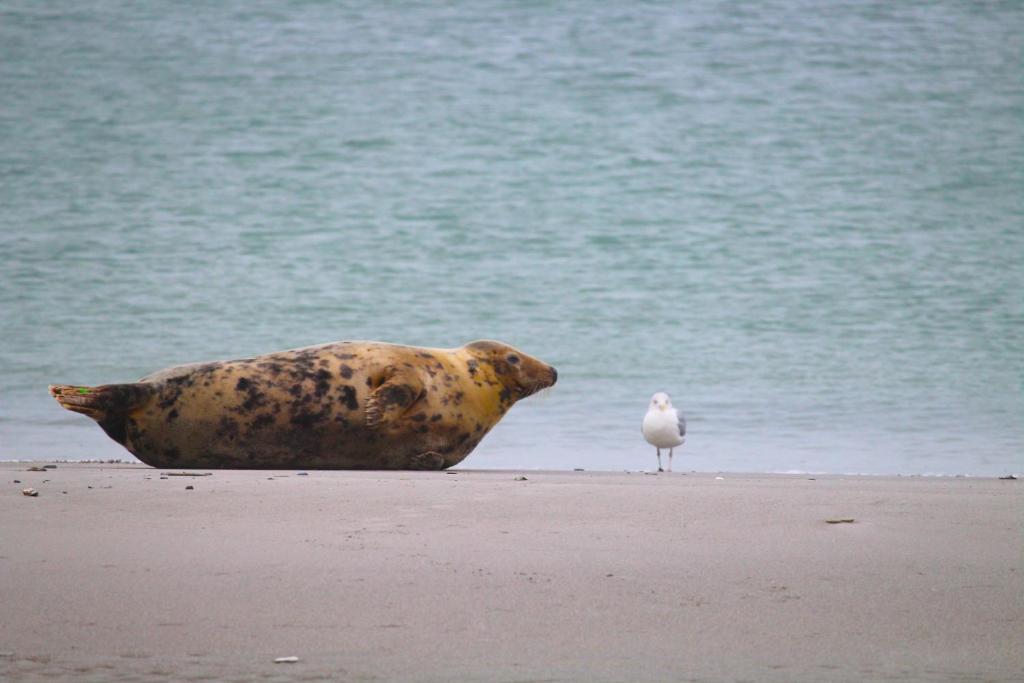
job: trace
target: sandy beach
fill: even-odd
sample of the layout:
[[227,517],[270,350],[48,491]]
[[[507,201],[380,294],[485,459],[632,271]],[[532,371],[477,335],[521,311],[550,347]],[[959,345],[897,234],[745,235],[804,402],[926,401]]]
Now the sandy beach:
[[[462,471],[433,473],[216,471],[208,477],[167,476],[144,466],[61,463],[45,472],[29,472],[27,463],[1,463],[0,508],[0,679],[14,681],[284,680],[547,681],[601,680],[748,681],[778,680],[1005,681],[1024,679],[1024,518],[1020,482],[993,479],[776,475]],[[273,663],[291,655],[296,663]]]

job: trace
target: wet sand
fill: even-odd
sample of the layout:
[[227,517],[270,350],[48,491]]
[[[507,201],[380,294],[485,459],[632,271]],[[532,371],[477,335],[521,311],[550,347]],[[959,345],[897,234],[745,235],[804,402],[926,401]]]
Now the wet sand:
[[[67,464],[45,472],[28,472],[26,463],[0,463],[0,676],[3,680],[146,681],[152,680],[677,681],[1024,680],[1024,510],[1020,481],[779,475],[460,471],[447,473],[217,471],[206,477],[167,477],[145,466]],[[282,656],[297,656],[298,663],[274,664]],[[38,498],[22,496],[25,487],[39,489]]]

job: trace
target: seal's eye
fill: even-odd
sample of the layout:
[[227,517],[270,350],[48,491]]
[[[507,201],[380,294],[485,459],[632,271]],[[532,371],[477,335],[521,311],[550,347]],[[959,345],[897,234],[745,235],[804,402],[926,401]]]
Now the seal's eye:
[[507,357],[508,362],[514,365],[519,363],[520,359],[517,355],[513,354]]

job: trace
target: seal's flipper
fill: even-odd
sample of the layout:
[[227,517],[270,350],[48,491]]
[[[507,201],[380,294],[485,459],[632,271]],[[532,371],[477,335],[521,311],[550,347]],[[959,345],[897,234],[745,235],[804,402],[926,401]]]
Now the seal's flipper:
[[149,384],[134,383],[105,385],[93,387],[64,385],[50,385],[49,392],[65,409],[83,414],[97,421],[109,436],[120,443],[124,443],[125,419],[128,413],[144,404],[153,394],[153,389]]
[[430,470],[435,471],[445,469],[445,460],[442,454],[432,451],[427,452],[411,456],[409,465],[409,469],[418,470]]
[[63,407],[71,411],[85,414],[97,420],[112,413],[127,413],[140,405],[152,395],[152,389],[146,384],[133,383],[105,385],[93,387],[66,385],[50,385],[49,391]]
[[366,403],[365,412],[367,426],[374,429],[378,428],[385,423],[395,421],[400,417],[425,394],[425,387],[417,375],[412,372],[405,371],[394,373],[372,392]]

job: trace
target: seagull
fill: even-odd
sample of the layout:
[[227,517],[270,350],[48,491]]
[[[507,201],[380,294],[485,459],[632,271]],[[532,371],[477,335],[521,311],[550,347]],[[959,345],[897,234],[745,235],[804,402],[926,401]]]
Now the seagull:
[[642,421],[642,433],[646,441],[656,447],[658,459],[658,471],[662,472],[660,451],[664,448],[669,449],[668,471],[671,472],[672,452],[674,448],[682,445],[685,441],[686,427],[686,420],[672,405],[669,395],[663,392],[658,392],[652,396],[648,410]]

